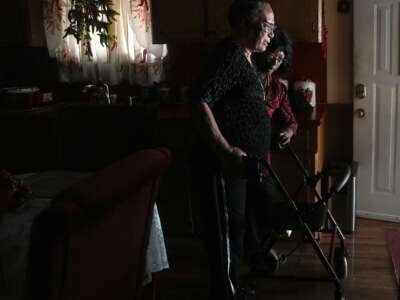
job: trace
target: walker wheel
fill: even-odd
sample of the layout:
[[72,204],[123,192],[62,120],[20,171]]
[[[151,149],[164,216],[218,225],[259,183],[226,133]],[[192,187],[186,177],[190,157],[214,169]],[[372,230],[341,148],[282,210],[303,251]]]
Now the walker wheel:
[[278,255],[275,250],[271,249],[267,251],[261,251],[253,256],[250,262],[250,266],[252,271],[257,273],[261,273],[264,275],[270,275],[276,272],[279,268],[280,263],[280,259]]
[[337,296],[335,296],[335,300],[345,300],[345,297],[341,295]]
[[348,273],[348,268],[347,255],[345,249],[341,247],[337,247],[335,248],[334,257],[334,265],[336,273],[338,277],[338,278],[343,279],[347,277]]
[[345,298],[342,293],[341,291],[336,290],[335,293],[335,300],[345,300]]

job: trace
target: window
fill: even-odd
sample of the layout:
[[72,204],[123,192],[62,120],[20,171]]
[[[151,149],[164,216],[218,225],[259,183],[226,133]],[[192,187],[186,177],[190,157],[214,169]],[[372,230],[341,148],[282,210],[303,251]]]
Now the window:
[[99,36],[92,34],[91,48],[92,56],[87,55],[86,48],[71,35],[64,37],[65,31],[69,24],[67,16],[71,5],[68,0],[44,0],[44,23],[47,45],[50,56],[56,58],[59,68],[59,80],[63,82],[90,81],[94,82],[101,81],[111,84],[117,84],[124,81],[146,85],[161,81],[163,77],[163,66],[162,62],[167,53],[167,46],[163,44],[152,44],[150,0],[113,0],[113,9],[120,13],[116,17],[116,21],[112,24],[110,32],[116,36],[116,42],[108,48],[100,44]]

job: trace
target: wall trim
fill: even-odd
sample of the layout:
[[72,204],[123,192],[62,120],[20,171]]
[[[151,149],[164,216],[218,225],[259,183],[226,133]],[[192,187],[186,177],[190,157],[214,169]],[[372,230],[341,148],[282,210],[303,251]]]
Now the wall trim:
[[393,222],[400,223],[400,216],[384,214],[377,213],[375,212],[371,212],[367,211],[357,210],[356,212],[356,216],[368,219],[372,219],[377,220]]

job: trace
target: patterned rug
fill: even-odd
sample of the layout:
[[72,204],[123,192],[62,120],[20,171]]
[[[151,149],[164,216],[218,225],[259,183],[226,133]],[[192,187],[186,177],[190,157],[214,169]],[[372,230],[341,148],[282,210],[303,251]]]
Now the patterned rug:
[[400,229],[388,229],[385,235],[387,242],[389,253],[391,257],[394,269],[395,275],[398,285],[400,285]]

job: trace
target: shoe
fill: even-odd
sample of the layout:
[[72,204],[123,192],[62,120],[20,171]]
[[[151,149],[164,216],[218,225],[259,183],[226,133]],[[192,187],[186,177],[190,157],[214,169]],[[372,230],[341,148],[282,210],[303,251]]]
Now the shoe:
[[248,284],[241,286],[237,289],[233,299],[236,300],[256,300],[256,293],[255,288]]

